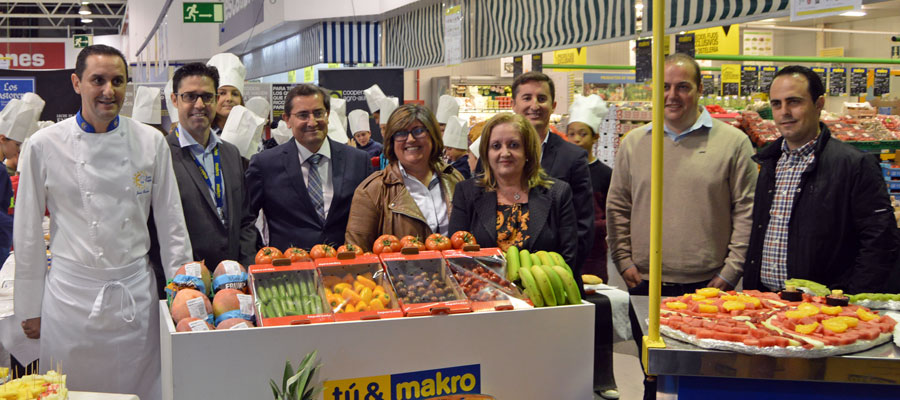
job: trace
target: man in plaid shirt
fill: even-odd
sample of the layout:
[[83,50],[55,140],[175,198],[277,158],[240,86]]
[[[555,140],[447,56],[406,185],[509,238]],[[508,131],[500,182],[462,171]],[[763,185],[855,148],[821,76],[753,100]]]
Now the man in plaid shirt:
[[897,257],[900,237],[877,159],[833,138],[825,125],[819,122],[819,115],[824,106],[825,88],[817,74],[803,66],[788,66],[778,72],[770,88],[770,100],[774,119],[782,137],[759,152],[753,159],[761,165],[755,196],[752,231],[744,272],[744,288],[776,291],[783,288],[785,278],[803,278],[852,293],[882,291]]

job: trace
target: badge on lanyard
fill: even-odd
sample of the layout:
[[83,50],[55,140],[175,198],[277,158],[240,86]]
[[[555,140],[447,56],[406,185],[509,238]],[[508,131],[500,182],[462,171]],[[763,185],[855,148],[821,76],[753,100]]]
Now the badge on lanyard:
[[[221,169],[219,147],[216,146],[213,152],[214,179],[210,179],[209,175],[198,159],[191,152],[191,157],[197,166],[202,176],[210,189],[213,191],[215,200],[217,213],[224,225],[224,212],[222,182],[222,174]],[[176,128],[175,135],[180,138],[180,129]]]

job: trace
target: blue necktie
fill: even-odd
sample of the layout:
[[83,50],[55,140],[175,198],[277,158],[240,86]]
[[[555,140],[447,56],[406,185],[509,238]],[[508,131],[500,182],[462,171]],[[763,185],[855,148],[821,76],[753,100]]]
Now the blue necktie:
[[316,211],[321,221],[324,223],[325,219],[324,204],[323,191],[321,181],[318,170],[318,165],[323,156],[320,154],[314,154],[307,159],[310,166],[308,177],[308,191]]

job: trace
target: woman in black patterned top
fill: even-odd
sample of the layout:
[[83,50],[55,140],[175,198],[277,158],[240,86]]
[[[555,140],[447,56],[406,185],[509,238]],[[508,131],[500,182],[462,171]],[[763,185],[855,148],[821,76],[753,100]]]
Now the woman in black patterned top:
[[479,152],[481,156],[480,161],[484,172],[458,184],[455,191],[449,225],[450,232],[465,230],[471,232],[482,247],[498,247],[505,250],[512,245],[533,251],[544,250],[559,252],[570,266],[574,266],[577,239],[576,226],[571,189],[565,182],[549,177],[540,166],[541,149],[537,134],[531,124],[524,117],[503,112],[491,118],[484,127]]

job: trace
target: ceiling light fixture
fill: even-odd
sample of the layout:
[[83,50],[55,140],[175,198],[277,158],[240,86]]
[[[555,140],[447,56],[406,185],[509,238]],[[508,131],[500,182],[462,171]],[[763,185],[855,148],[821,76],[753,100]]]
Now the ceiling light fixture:
[[853,17],[861,17],[867,15],[865,11],[850,11],[839,14],[842,16]]
[[82,5],[79,10],[78,13],[81,15],[90,15],[93,13],[87,5]]
[[82,18],[81,21],[82,23],[87,24],[93,22],[93,19],[89,18]]
[[641,10],[645,7],[644,6],[642,3],[639,3],[635,4],[635,9],[640,10]]

